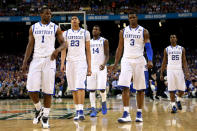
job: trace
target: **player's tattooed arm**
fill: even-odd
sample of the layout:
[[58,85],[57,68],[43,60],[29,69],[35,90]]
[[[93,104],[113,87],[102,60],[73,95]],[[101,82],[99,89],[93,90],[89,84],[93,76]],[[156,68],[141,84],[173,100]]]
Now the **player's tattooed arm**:
[[114,65],[117,66],[119,62],[123,52],[124,43],[123,34],[123,30],[120,30],[119,37],[119,42],[117,50],[116,49],[115,61]]
[[65,49],[66,48],[66,44],[63,37],[62,32],[60,28],[58,28],[56,33],[58,42],[60,43],[60,46],[53,52],[51,56],[51,60],[53,60],[57,58],[59,52]]
[[32,30],[32,27],[30,27],[29,31],[28,44],[26,49],[25,56],[23,61],[22,70],[24,74],[26,72],[27,64],[28,60],[32,53],[35,41]]
[[106,67],[105,66],[107,63],[109,59],[109,44],[108,40],[105,40],[104,43],[104,51],[105,59],[103,64],[101,65],[100,66],[100,70],[102,70]]
[[186,54],[185,56],[186,52],[184,47],[182,53],[182,61],[183,65],[186,78],[187,79],[189,79],[190,74],[189,73],[188,64],[187,66]]
[[88,65],[87,76],[90,76],[92,72],[91,71],[91,56],[90,45],[90,41],[86,41],[85,47],[86,49],[86,53],[87,63]]
[[167,58],[168,60],[167,55],[166,49],[164,49],[164,53],[163,60],[160,73],[160,79],[163,81],[164,80],[163,73],[165,69],[167,62]]

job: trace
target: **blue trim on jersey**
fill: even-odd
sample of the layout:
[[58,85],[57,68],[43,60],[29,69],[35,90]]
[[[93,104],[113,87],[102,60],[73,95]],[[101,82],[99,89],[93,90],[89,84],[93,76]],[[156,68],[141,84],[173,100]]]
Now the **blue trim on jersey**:
[[48,22],[50,23],[46,24],[47,27],[51,22]]
[[[80,28],[80,29],[76,31],[78,32],[82,29]],[[73,33],[75,30],[72,29]]]
[[138,91],[145,91],[147,89],[141,89],[139,90],[135,90]]
[[56,25],[54,25],[54,34],[56,34],[55,29]]
[[138,25],[135,30],[136,31],[139,27],[139,25]]
[[34,23],[33,28],[33,32],[34,34],[35,25]]
[[42,25],[41,20],[39,23],[42,28]]
[[168,55],[168,48],[166,48],[166,51]]
[[66,40],[67,38],[68,30],[67,32],[66,30]]
[[95,90],[93,89],[85,89],[88,91],[96,91],[96,88]]
[[131,87],[119,85],[116,87],[123,88],[129,88]]
[[105,39],[103,39],[103,45],[104,47],[104,43]]
[[144,27],[143,29],[143,40],[144,38]]
[[30,92],[41,92],[39,91],[27,91]]
[[123,30],[123,39],[124,37],[125,27]]
[[52,94],[50,94],[43,92],[43,94],[50,95],[54,95],[54,93]]

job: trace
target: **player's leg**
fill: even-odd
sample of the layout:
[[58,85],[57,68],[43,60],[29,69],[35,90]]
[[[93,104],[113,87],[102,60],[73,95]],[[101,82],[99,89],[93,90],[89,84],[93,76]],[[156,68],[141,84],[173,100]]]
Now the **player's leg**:
[[75,109],[76,111],[75,115],[74,120],[78,120],[79,119],[79,115],[77,114],[79,114],[78,101],[77,88],[76,90],[74,85],[75,83],[75,66],[74,62],[68,61],[67,60],[66,67],[66,75],[68,86],[68,90],[72,91],[73,101],[75,105]]
[[87,63],[84,61],[80,61],[82,62],[76,62],[75,64],[76,68],[75,81],[75,85],[74,83],[76,90],[77,88],[77,96],[78,102],[79,114],[79,118],[80,120],[84,120],[85,118],[83,110],[85,95],[85,83],[87,72]]
[[172,108],[171,113],[176,113],[177,111],[177,109],[175,103],[175,94],[176,90],[175,79],[174,71],[172,70],[167,70],[167,76],[168,86],[168,90],[170,94],[171,108]]
[[184,74],[182,70],[175,72],[177,73],[176,76],[176,84],[179,91],[176,103],[179,110],[182,110],[182,104],[181,106],[182,97],[186,88],[185,83]]
[[123,123],[132,121],[131,120],[130,113],[129,114],[130,110],[130,107],[129,109],[130,103],[129,105],[130,101],[130,91],[129,89],[131,81],[132,74],[132,70],[129,62],[123,61],[121,61],[121,73],[120,73],[118,85],[123,88],[122,94],[122,98],[124,109],[123,116],[117,120],[119,121],[117,122]]
[[136,102],[137,100],[137,109],[136,118],[136,122],[141,122],[143,121],[142,114],[142,110],[144,103],[144,92],[146,88],[145,72],[144,71],[145,65],[144,60],[143,62],[144,57],[140,58],[135,62],[139,62],[135,64],[132,64],[133,68],[133,86],[137,91]]
[[90,116],[92,117],[96,117],[97,113],[96,108],[96,94],[95,93],[97,85],[96,84],[96,75],[93,71],[92,69],[92,73],[91,76],[87,76],[87,89],[90,93],[89,92],[89,96],[91,107],[91,112]]
[[56,61],[51,61],[50,58],[46,58],[45,60],[45,64],[42,71],[42,91],[44,94],[44,103],[43,116],[41,120],[43,128],[47,128],[51,127],[49,125],[49,116],[51,105],[52,94],[53,96],[54,94],[54,88],[56,87],[54,87],[56,68]]
[[107,114],[107,110],[106,97],[106,90],[107,76],[107,69],[106,66],[104,70],[98,72],[97,77],[97,89],[101,91],[100,92],[102,103],[102,114],[105,114],[103,115]]
[[33,59],[30,65],[29,70],[28,76],[27,79],[27,89],[29,93],[29,95],[33,102],[35,107],[35,116],[33,120],[33,124],[38,124],[40,121],[41,116],[42,118],[42,106],[40,101],[39,100],[39,96],[41,81],[41,67],[42,61],[39,61],[39,59]]

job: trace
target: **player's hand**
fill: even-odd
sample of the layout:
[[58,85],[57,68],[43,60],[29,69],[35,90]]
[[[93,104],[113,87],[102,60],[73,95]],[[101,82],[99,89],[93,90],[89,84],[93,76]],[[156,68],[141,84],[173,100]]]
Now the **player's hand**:
[[23,62],[22,69],[22,73],[25,74],[26,74],[27,68],[27,63],[25,62]]
[[100,70],[104,70],[105,69],[105,65],[100,65],[99,69],[100,67]]
[[65,65],[63,64],[61,64],[60,71],[63,73],[66,69]]
[[52,61],[56,59],[58,55],[59,52],[56,48],[55,52],[54,50],[51,56],[51,59]]
[[87,74],[87,76],[91,76],[92,73],[91,68],[88,67]]
[[148,61],[147,65],[148,69],[150,69],[154,66],[153,65],[152,61]]
[[162,74],[160,74],[160,80],[163,81],[164,81],[164,78]]
[[108,65],[109,73],[110,73],[115,70],[118,66],[114,64],[109,66]]

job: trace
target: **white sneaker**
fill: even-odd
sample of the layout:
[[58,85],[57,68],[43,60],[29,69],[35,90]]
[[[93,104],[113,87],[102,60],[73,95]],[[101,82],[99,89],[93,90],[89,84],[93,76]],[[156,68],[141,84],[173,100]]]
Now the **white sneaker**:
[[46,129],[49,128],[50,128],[49,122],[49,118],[44,116],[41,118],[42,126],[42,127]]
[[129,113],[126,111],[124,111],[123,114],[124,115],[120,118],[118,120],[119,123],[124,123],[131,122],[131,118]]
[[40,110],[41,111],[37,111],[35,108],[36,112],[35,110],[35,116],[33,120],[33,124],[38,124],[39,123],[41,118],[43,115],[43,108],[44,110],[43,106]]
[[79,120],[85,120],[85,116],[84,115],[83,110],[79,110]]
[[137,112],[136,115],[136,122],[143,122],[142,113],[143,112]]

